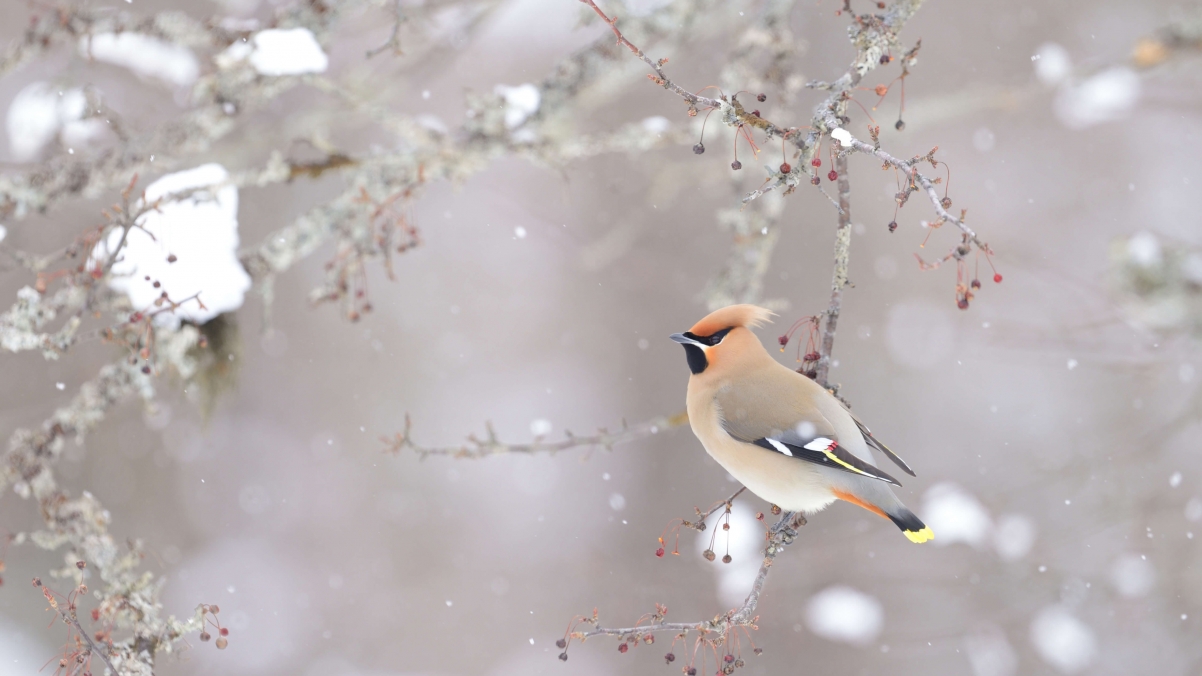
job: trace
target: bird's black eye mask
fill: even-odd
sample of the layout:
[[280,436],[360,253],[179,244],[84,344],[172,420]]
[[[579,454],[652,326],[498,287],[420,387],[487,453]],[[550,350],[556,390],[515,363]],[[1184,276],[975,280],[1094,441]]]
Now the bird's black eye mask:
[[[692,374],[701,374],[708,366],[708,361],[702,348],[695,344],[684,343],[688,365]],[[725,336],[731,331],[733,327],[729,327],[708,336],[698,336],[690,331],[682,334],[686,339],[711,347],[720,343]]]
[[723,338],[734,328],[728,327],[717,332],[709,336],[698,336],[690,332],[686,332],[683,334],[685,337],[708,346],[714,346],[720,343]]

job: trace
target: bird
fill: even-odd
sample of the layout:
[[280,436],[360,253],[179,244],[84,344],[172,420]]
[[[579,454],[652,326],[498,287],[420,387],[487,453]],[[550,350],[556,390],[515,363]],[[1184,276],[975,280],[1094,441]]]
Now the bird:
[[876,438],[841,401],[814,380],[783,365],[771,356],[752,330],[772,320],[773,312],[755,305],[743,304],[716,309],[685,332],[669,336],[684,347],[690,374],[687,390],[687,413],[692,430],[710,456],[753,493],[786,511],[808,513],[820,511],[839,499],[891,520],[911,542],[922,543],[935,538],[933,533],[890,489],[902,484],[872,463],[871,448],[881,453],[913,477],[915,472],[896,454]]

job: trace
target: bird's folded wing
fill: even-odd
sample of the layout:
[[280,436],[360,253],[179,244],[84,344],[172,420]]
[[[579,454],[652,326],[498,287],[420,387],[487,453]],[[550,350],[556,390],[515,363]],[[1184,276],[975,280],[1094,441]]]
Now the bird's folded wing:
[[[791,457],[821,465],[854,473],[900,486],[901,484],[888,474],[870,464],[863,461],[839,445],[835,440],[824,437],[817,437],[801,445],[770,437],[765,437],[752,441],[755,445]],[[795,439],[792,435],[785,435]]]
[[[818,407],[814,406],[806,388],[819,388],[809,380],[783,368],[780,375],[772,371],[753,383],[734,382],[719,390],[715,396],[715,403],[720,411],[723,429],[735,439],[798,459],[899,485],[895,479],[838,444],[835,428]],[[830,396],[818,389],[819,394]]]
[[912,476],[916,476],[915,472],[894,452],[874,437],[866,426],[853,416],[853,419],[861,432],[867,444],[882,453],[907,473]]

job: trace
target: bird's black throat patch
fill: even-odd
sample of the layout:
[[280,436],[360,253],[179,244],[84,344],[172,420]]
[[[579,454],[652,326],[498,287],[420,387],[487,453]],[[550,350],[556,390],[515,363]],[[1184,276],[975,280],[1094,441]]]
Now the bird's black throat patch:
[[708,362],[703,349],[695,345],[685,344],[684,347],[686,354],[688,365],[692,374],[700,374],[707,368]]

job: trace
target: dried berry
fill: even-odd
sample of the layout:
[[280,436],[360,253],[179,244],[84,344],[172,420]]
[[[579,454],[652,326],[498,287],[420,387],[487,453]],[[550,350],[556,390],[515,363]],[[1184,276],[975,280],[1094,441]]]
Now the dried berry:
[[892,59],[891,55],[886,54],[882,54],[878,62],[882,65],[886,65],[890,63]]
[[698,155],[705,153],[705,147],[703,143],[698,143],[693,146],[693,152]]
[[559,658],[561,661],[565,661],[566,662],[568,658],[568,655],[565,650],[565,652],[560,653]]
[[744,667],[745,663],[741,658],[739,658],[735,660],[734,665],[736,668],[740,668]]
[[696,668],[693,667],[689,667],[686,671],[686,676],[696,676],[697,672]]
[[665,551],[663,547],[659,547],[655,552],[655,556],[659,558],[661,558],[665,555]]
[[729,554],[725,554],[722,560],[724,564],[728,564],[732,562],[732,558]]
[[761,102],[765,102],[767,97],[764,93],[761,93],[757,95],[757,101]]
[[208,611],[215,615],[219,613],[220,610],[218,605],[213,604],[213,605],[208,606]]
[[895,231],[897,229],[898,225],[896,221],[894,220],[895,221],[891,221],[888,225],[888,231],[891,233]]
[[969,307],[969,300],[965,297],[960,297],[957,302],[957,306],[962,310],[967,310]]
[[817,176],[813,176],[810,181],[812,185],[816,186],[820,185],[821,181],[819,177]]
[[950,208],[952,205],[952,200],[945,196],[940,203],[943,208],[946,209]]
[[974,278],[970,283],[970,287],[975,290],[981,288],[981,282],[977,279]]
[[648,634],[643,637],[644,643],[649,645],[655,643],[655,638],[653,634]]
[[726,654],[723,658],[726,663],[733,663],[735,659],[733,655],[731,654]]
[[904,130],[905,126],[904,120],[900,119],[895,123],[895,130],[896,128],[899,132],[900,131]]
[[780,165],[779,169],[782,174],[787,174],[791,172],[792,168],[789,163],[785,162]]
[[752,111],[752,115],[758,118],[761,117],[760,111],[758,109]]
[[675,660],[675,656],[673,652],[669,652],[665,655],[665,659],[666,663],[671,663]]
[[219,649],[225,649],[228,644],[228,640],[225,638],[218,638],[215,642],[215,646]]
[[763,650],[762,649],[757,647],[753,651],[757,656],[762,654]]
[[75,565],[76,565],[77,569],[81,570],[85,569],[87,565],[85,561],[77,561]]
[[838,173],[835,170],[831,170],[828,174],[828,180],[832,181],[832,182],[836,181],[838,177]]
[[141,370],[142,373],[147,375],[151,373],[151,369],[149,365],[144,365]]
[[566,648],[566,640],[562,638],[558,640],[557,640],[555,644],[557,648],[563,649]]
[[722,528],[725,532],[730,530],[730,524],[728,523],[723,523]]
[[200,636],[199,637],[202,642],[206,642],[210,640],[211,639],[211,635],[209,633],[205,632],[201,632]]
[[992,280],[996,283],[1001,283],[1002,279],[1003,279],[1001,274],[996,272]]
[[782,348],[786,346],[789,342],[789,338],[786,334],[778,337],[778,341]]
[[731,166],[732,170],[740,170],[742,167],[742,163],[737,160],[736,160],[731,163]]
[[703,553],[704,558],[709,561],[714,561],[716,554],[710,549],[706,549]]
[[628,650],[628,646],[629,645],[624,642],[618,646],[618,651],[621,653],[626,653]]
[[770,510],[773,515],[777,515],[781,514],[781,509],[778,505],[772,504],[770,508]]
[[179,259],[173,254],[169,254],[167,258],[167,262],[169,263],[173,263],[177,261]]

